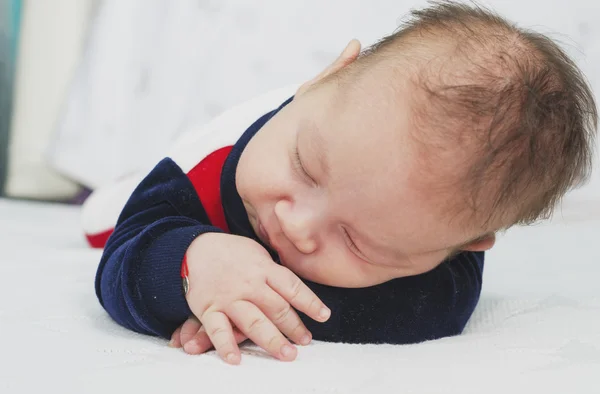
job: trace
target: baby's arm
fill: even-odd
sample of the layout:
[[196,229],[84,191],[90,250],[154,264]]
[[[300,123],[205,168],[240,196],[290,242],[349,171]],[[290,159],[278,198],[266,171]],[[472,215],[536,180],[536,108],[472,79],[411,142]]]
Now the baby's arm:
[[163,159],[139,185],[130,197],[121,214],[113,233],[105,247],[96,276],[96,292],[101,304],[116,322],[134,331],[167,338],[191,313],[183,293],[180,271],[184,255],[192,241],[199,235],[206,232],[219,232],[219,228],[208,225],[209,221],[189,179],[171,159]]
[[304,316],[300,315],[315,340],[355,343],[387,343],[402,344],[415,343],[460,334],[476,307],[481,290],[484,252],[465,252],[442,264],[430,272],[416,276],[396,279],[374,287],[354,289],[335,288],[309,283],[309,286],[332,311],[332,316],[327,323],[316,324]]
[[[215,234],[219,229],[212,226],[189,179],[171,159],[165,159],[157,165],[135,190],[126,204],[104,251],[96,278],[96,290],[101,303],[116,322],[134,331],[168,338],[193,313],[203,325],[217,351],[226,361],[235,364],[241,360],[237,343],[240,339],[233,330],[232,324],[242,333],[277,358],[291,362],[296,356],[296,350],[284,335],[299,344],[308,344],[311,335],[292,308],[302,311],[318,321],[326,321],[330,312],[301,280],[289,270],[275,263],[265,249],[252,239],[229,234]],[[185,256],[189,289],[185,296],[180,273]]]

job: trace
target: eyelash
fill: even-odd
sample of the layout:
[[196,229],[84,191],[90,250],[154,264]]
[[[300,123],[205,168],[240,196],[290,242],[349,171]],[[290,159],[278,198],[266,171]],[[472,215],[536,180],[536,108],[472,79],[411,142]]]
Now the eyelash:
[[343,226],[342,229],[343,235],[347,245],[354,253],[360,256],[362,256],[361,252],[360,251],[356,245],[350,237],[347,231]]
[[293,163],[296,170],[300,172],[311,182],[315,184],[317,183],[314,180],[307,172],[301,161],[297,145],[294,151],[294,158]]

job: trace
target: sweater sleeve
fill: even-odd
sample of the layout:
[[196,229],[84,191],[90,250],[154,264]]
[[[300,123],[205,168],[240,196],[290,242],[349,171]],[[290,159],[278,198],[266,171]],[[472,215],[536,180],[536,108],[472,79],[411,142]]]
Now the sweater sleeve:
[[117,323],[136,332],[168,338],[177,327],[191,314],[183,293],[180,271],[183,258],[191,242],[199,235],[206,232],[217,232],[221,230],[211,225],[192,184],[184,173],[172,160],[167,158],[161,161],[138,186],[127,202],[105,247],[96,276],[96,294],[102,306]]
[[312,283],[307,283],[315,292],[332,310],[332,316],[327,323],[318,323],[301,314],[302,319],[316,340],[353,343],[381,343],[404,344],[415,343],[461,334],[478,303],[482,285],[482,277],[484,256],[484,252],[464,252],[442,263],[432,271],[420,275],[396,279],[377,286],[357,289],[346,289],[329,287]]

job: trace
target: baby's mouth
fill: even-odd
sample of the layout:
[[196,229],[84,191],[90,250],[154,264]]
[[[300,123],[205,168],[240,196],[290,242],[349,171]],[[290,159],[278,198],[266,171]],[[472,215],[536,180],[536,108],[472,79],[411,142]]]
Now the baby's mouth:
[[275,251],[275,246],[267,230],[263,225],[260,219],[261,218],[256,217],[255,222],[256,220],[256,232],[259,239],[269,248]]
[[262,224],[262,222],[257,218],[256,224],[257,230],[257,234],[259,238],[264,244],[266,246],[274,260],[281,260],[282,258],[281,253],[278,247],[276,240],[271,238],[270,234]]

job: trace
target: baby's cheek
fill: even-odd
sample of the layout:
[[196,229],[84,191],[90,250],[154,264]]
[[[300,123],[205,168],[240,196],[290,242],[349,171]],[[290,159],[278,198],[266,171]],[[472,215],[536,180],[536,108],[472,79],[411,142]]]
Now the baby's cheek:
[[439,266],[442,262],[446,260],[447,255],[443,252],[434,252],[422,256],[418,258],[414,258],[413,261],[414,263],[411,268],[412,270],[411,275],[418,275],[426,273],[434,269]]
[[378,283],[379,276],[371,266],[366,266],[366,263],[358,262],[351,258],[346,257],[334,260],[327,260],[319,262],[315,267],[315,276],[319,276],[317,282],[331,286],[352,288],[369,286]]
[[315,261],[309,261],[306,259],[289,259],[287,260],[283,259],[279,261],[281,264],[292,271],[296,275],[302,279],[322,284],[330,285],[327,281],[327,275],[324,276],[323,267],[318,265]]

